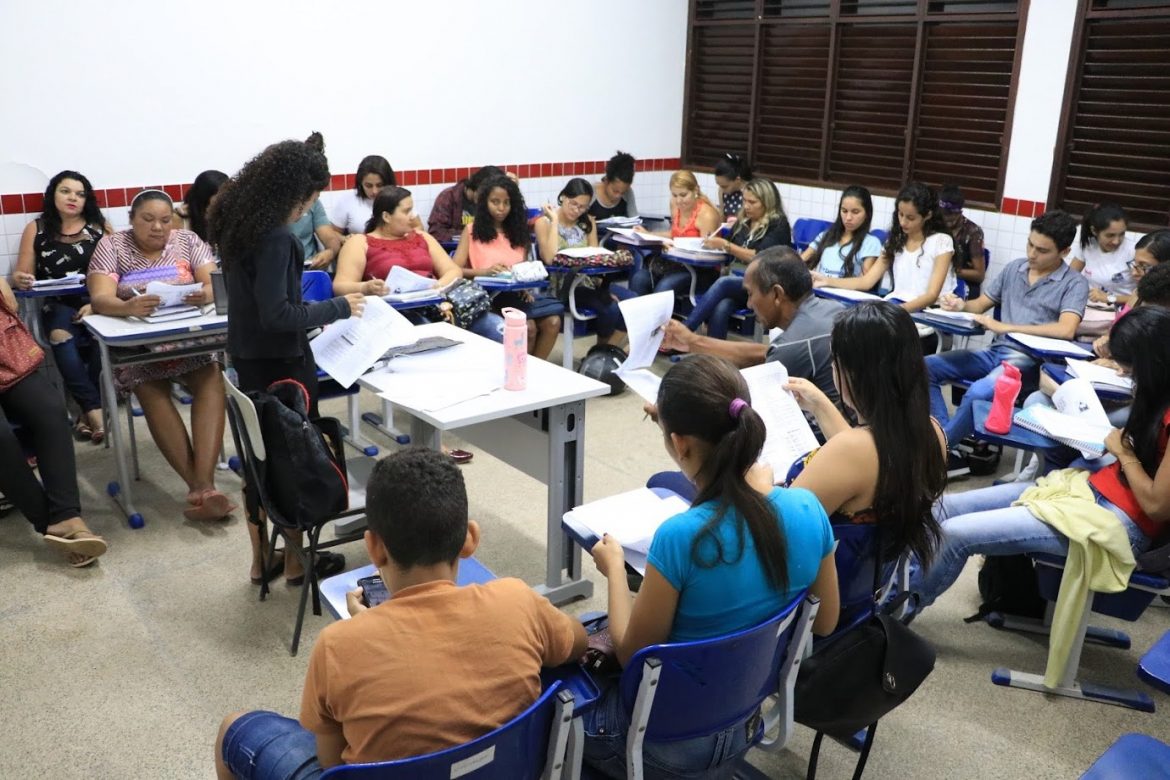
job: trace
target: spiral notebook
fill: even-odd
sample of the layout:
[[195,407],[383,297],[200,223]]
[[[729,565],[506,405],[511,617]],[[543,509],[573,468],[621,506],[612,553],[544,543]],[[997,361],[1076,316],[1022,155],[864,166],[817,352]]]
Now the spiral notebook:
[[1101,457],[1105,453],[1104,440],[1112,428],[1106,414],[1088,380],[1077,378],[1064,383],[1052,397],[1056,408],[1039,405],[1025,407],[1014,415],[1014,423],[1025,429],[1035,432],[1078,450],[1087,458]]

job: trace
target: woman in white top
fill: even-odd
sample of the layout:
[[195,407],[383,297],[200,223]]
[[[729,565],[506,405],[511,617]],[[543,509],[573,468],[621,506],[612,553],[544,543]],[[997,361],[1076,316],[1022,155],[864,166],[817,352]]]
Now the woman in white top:
[[336,229],[344,234],[364,234],[372,213],[373,200],[385,186],[396,186],[397,182],[393,169],[385,158],[377,155],[371,155],[362,159],[357,170],[355,190],[343,193],[335,202],[330,210],[330,221]]
[[814,285],[821,287],[833,287],[857,290],[870,290],[879,285],[889,273],[892,282],[888,298],[898,300],[907,311],[915,312],[934,304],[943,292],[950,292],[956,285],[952,263],[953,241],[942,222],[936,192],[924,184],[913,182],[903,186],[896,199],[896,213],[891,225],[888,238],[877,260],[860,276],[849,278],[833,278],[814,273]]
[[1116,304],[1131,304],[1136,284],[1130,271],[1130,264],[1135,258],[1135,243],[1126,237],[1127,226],[1127,215],[1119,204],[1106,202],[1098,205],[1085,214],[1081,226],[1079,243],[1075,245],[1069,259],[1071,269],[1081,272],[1090,282],[1090,302]]

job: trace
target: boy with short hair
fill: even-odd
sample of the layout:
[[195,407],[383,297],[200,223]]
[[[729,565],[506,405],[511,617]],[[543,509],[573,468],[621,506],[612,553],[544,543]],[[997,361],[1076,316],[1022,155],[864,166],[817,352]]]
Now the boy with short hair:
[[[1038,362],[1007,339],[1006,333],[1015,332],[1061,339],[1072,339],[1083,316],[1088,296],[1088,283],[1082,275],[1073,271],[1064,262],[1076,233],[1076,219],[1062,211],[1050,211],[1033,220],[1027,243],[1027,256],[1013,261],[985,285],[978,298],[966,302],[951,294],[943,296],[941,304],[947,310],[972,312],[977,323],[996,335],[989,348],[982,350],[955,350],[926,357],[930,383],[931,413],[944,427],[949,447],[954,448],[965,437],[974,431],[973,405],[976,400],[989,400],[993,397],[995,381],[1002,372],[1001,362],[1006,361],[1022,370],[1025,387],[1036,388]],[[949,415],[940,387],[956,381],[972,381],[953,417]],[[984,313],[996,306],[1000,307],[999,319]],[[953,456],[948,467],[958,466]]]
[[560,665],[580,656],[586,648],[586,634],[580,622],[561,612],[519,579],[501,578],[482,585],[456,586],[458,560],[473,555],[481,536],[477,522],[468,519],[467,495],[460,469],[441,453],[415,446],[385,458],[374,468],[367,490],[367,549],[393,597],[370,610],[360,604],[361,589],[347,595],[351,619],[326,626],[315,643],[306,675],[299,723],[271,712],[236,713],[223,720],[216,746],[216,767],[219,778],[317,778],[324,769],[340,764],[393,760],[425,754],[471,741],[511,720],[540,697],[540,667]]

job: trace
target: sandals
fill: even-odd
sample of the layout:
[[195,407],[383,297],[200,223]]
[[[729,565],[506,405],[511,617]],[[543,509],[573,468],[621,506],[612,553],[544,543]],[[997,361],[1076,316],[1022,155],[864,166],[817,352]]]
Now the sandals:
[[263,573],[261,577],[250,577],[252,585],[262,585],[275,579],[283,572],[285,564],[285,552],[278,549],[270,559],[268,568]]
[[[342,572],[345,567],[345,560],[344,555],[327,551],[319,551],[317,555],[315,570],[318,581]],[[293,587],[304,585],[305,578],[303,574],[293,578],[286,578],[286,585]]]
[[[75,423],[73,429],[74,438],[80,441],[93,441],[94,432],[84,420],[79,418]],[[104,430],[102,434],[104,438]]]
[[457,464],[462,465],[470,462],[473,458],[473,453],[465,450],[457,449],[453,449],[448,452],[450,459]]
[[238,508],[227,496],[213,489],[205,489],[199,497],[200,501],[182,512],[188,520],[199,521],[212,521],[221,520]]
[[71,555],[79,555],[83,558],[75,562],[70,562],[71,567],[80,568],[88,566],[108,550],[108,546],[105,540],[88,530],[76,530],[64,535],[55,535],[45,534],[43,538],[47,544],[67,557]]

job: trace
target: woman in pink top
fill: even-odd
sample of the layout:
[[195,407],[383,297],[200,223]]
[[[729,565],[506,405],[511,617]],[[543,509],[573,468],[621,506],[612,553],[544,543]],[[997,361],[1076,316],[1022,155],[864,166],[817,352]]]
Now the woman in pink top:
[[[342,246],[333,283],[334,296],[357,293],[382,297],[389,293],[385,279],[393,267],[398,266],[424,277],[434,279],[433,286],[438,289],[447,288],[460,279],[463,273],[432,236],[414,227],[413,200],[409,191],[396,185],[383,188],[374,199],[372,213],[364,234],[351,236]],[[468,330],[498,342],[502,341],[503,321],[499,315],[487,312],[472,323]],[[403,314],[416,323],[427,321],[420,310],[410,310]]]
[[[499,275],[508,271],[514,264],[527,260],[530,242],[525,203],[516,182],[501,176],[484,183],[477,201],[474,221],[464,228],[453,261],[460,267],[465,278]],[[560,333],[564,306],[554,298],[527,291],[501,292],[494,297],[492,307],[497,312],[506,307],[522,309],[528,316],[528,352],[537,358],[547,359]]]

